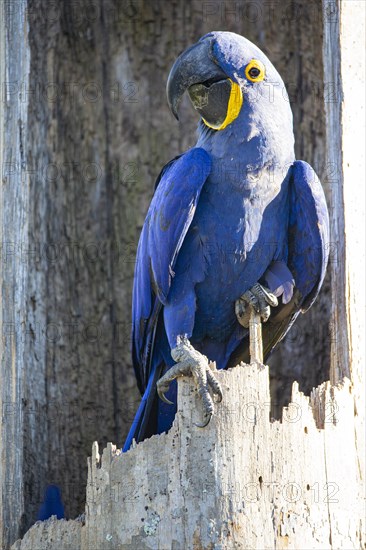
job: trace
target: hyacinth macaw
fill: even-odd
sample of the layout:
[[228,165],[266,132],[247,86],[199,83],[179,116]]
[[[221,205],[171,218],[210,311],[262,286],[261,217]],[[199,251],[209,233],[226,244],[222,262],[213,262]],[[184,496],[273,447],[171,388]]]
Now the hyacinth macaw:
[[60,488],[56,485],[48,485],[45,491],[44,500],[39,509],[37,516],[37,521],[44,521],[54,516],[58,517],[56,519],[61,519],[65,518],[64,509],[63,503],[61,497],[61,492]]
[[175,158],[163,168],[156,182],[155,192],[142,230],[137,253],[133,294],[133,361],[139,387],[143,397],[124,447],[128,451],[133,438],[137,441],[170,428],[176,411],[176,377],[183,375],[192,375],[202,400],[204,421],[201,426],[206,425],[213,413],[213,397],[220,401],[223,395],[210,362],[215,362],[218,369],[233,367],[241,361],[248,362],[248,328],[250,307],[258,311],[263,322],[263,353],[265,359],[287,332],[300,312],[305,312],[313,303],[323,282],[328,256],[328,212],[322,187],[314,171],[306,162],[295,160],[292,111],[283,81],[267,57],[250,41],[232,32],[213,32],[206,35],[179,56],[171,69],[167,85],[168,104],[176,119],[179,101],[186,89],[200,118],[197,145]]

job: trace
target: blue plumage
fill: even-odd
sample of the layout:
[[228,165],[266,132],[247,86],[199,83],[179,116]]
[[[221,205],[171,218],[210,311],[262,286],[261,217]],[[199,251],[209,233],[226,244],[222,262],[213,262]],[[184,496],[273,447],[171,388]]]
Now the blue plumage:
[[[239,113],[224,129],[212,130],[202,118],[199,128],[197,145],[167,165],[162,172],[144,224],[138,248],[133,297],[133,359],[139,387],[144,396],[124,448],[128,449],[134,436],[137,440],[170,427],[176,408],[157,401],[156,382],[173,363],[170,352],[182,338],[187,338],[195,349],[216,362],[219,369],[234,366],[239,359],[248,359],[248,331],[240,325],[235,313],[235,302],[258,281],[279,297],[279,306],[272,309],[270,320],[262,326],[265,357],[287,331],[300,311],[305,311],[314,301],[323,281],[327,261],[328,213],[321,185],[313,170],[304,161],[295,161],[291,109],[282,79],[264,54],[246,39],[232,33],[217,32],[207,35],[174,65],[168,86],[168,97],[182,91],[184,78],[188,87],[199,81],[187,56],[198,56],[195,63],[206,79],[200,89],[208,98],[204,113],[209,115],[210,91],[228,77],[240,87],[244,99]],[[255,58],[265,67],[265,77],[255,82],[249,80],[244,71]],[[211,118],[220,121],[221,106],[212,93],[215,102]],[[207,52],[207,64],[211,63],[213,78],[207,79],[210,74],[202,52]],[[176,385],[172,385],[168,397],[175,399]],[[222,118],[231,113],[225,103]]]
[[61,497],[61,492],[58,486],[54,485],[48,485],[45,491],[44,500],[39,509],[37,517],[37,521],[44,521],[56,515],[57,519],[63,519],[65,516],[64,512],[64,508]]
[[325,275],[328,257],[329,231],[329,221],[328,212],[321,184],[314,170],[305,161],[296,161],[292,167],[289,228],[288,232],[290,253],[289,264],[290,269],[294,275],[297,287],[303,297],[301,305],[302,311],[306,311],[313,303],[322,285]]

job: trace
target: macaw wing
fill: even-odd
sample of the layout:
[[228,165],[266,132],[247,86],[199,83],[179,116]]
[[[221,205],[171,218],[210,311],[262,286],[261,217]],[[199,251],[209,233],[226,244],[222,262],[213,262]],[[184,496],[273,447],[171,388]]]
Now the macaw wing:
[[297,161],[293,164],[290,185],[289,237],[288,244],[288,266],[295,279],[295,286],[301,294],[301,312],[305,311],[312,305],[318,294],[324,279],[329,255],[329,222],[328,211],[324,194],[321,184],[315,172],[310,165],[303,161]]
[[132,319],[133,361],[140,392],[144,391],[148,383],[152,350],[160,309],[167,301],[175,264],[178,254],[193,218],[202,188],[211,170],[211,158],[202,148],[193,148],[169,163],[163,169],[157,181],[157,186],[146,217],[139,242],[136,261],[133,294]]
[[275,310],[270,318],[270,322],[263,326],[263,347],[264,357],[268,356],[271,351],[278,342],[284,338],[300,312],[304,312],[311,307],[317,296],[324,280],[329,254],[329,224],[328,211],[322,186],[315,172],[310,165],[303,161],[295,161],[291,169],[289,188],[288,258],[287,265],[295,280],[295,286],[292,300],[287,304],[283,304]]
[[[306,162],[296,161],[291,168],[289,187],[288,259],[286,264],[295,281],[292,299],[285,304],[283,300],[278,307],[272,309],[271,315],[268,321],[262,325],[263,355],[265,360],[278,342],[284,338],[299,314],[311,307],[319,292],[325,276],[329,250],[329,222],[327,206],[322,186],[315,172]],[[249,362],[249,340],[247,335],[232,354],[228,363],[228,367],[233,367],[241,361]]]

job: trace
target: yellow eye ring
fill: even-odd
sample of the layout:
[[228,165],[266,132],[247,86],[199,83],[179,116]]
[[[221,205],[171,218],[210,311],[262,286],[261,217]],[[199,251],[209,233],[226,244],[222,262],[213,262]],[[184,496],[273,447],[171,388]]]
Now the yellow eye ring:
[[248,64],[245,69],[245,74],[246,78],[252,82],[259,82],[263,80],[265,76],[265,68],[263,64],[263,63],[258,60],[252,59]]

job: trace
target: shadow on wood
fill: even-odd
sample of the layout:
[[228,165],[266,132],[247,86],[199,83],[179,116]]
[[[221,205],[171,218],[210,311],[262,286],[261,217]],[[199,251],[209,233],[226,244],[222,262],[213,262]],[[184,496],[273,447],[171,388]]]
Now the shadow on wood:
[[110,443],[100,457],[97,442],[93,446],[92,457],[88,459],[88,479],[85,518],[85,525],[77,521],[51,520],[34,525],[21,541],[17,541],[12,548],[17,550],[44,549],[70,550],[83,549],[203,549],[342,548],[359,548],[362,544],[362,481],[357,459],[357,445],[354,427],[355,408],[352,388],[347,378],[337,387],[326,382],[313,391],[310,399],[302,394],[294,382],[291,403],[283,411],[281,422],[269,419],[270,403],[268,367],[242,364],[234,369],[217,373],[224,392],[223,403],[215,405],[215,415],[207,428],[201,429],[193,424],[200,420],[201,404],[191,381],[185,378],[179,379],[178,412],[172,428],[168,433],[151,437],[123,455]]

